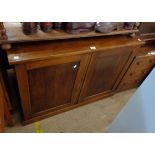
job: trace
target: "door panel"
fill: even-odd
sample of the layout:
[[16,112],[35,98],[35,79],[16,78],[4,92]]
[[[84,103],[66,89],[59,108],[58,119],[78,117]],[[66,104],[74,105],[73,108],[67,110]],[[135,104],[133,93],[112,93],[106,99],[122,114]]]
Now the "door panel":
[[79,64],[79,62],[73,62],[71,63],[70,63],[55,65],[41,68],[28,71],[29,84],[30,90],[30,94],[32,113],[34,113],[49,109],[49,108],[53,108],[62,105],[69,104],[71,103],[71,99],[72,93],[78,70]]
[[132,49],[126,47],[122,47],[122,48],[109,49],[105,51],[98,51],[95,53],[94,53],[90,64],[88,70],[84,85],[82,91],[80,98],[80,100],[83,100],[89,97],[103,93],[110,92],[112,91],[115,84],[122,70],[130,55],[132,51]]

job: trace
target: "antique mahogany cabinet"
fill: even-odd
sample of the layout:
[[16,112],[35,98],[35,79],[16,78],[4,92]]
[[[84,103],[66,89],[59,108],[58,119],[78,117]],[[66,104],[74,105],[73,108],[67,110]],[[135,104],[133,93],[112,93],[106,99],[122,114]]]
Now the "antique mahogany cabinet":
[[27,124],[68,110],[94,101],[114,94],[119,91],[136,87],[144,80],[146,76],[155,64],[155,59],[154,46],[146,44],[144,40],[138,35],[134,37],[129,37],[127,34],[139,32],[137,30],[133,30],[114,32],[106,35],[93,32],[87,33],[83,33],[75,35],[71,34],[66,34],[63,32],[51,32],[51,34],[44,34],[40,33],[32,36],[24,36],[18,24],[8,24],[5,23],[7,39],[1,44],[5,43],[5,47],[3,49],[7,56],[8,62],[15,70],[20,96],[23,115],[23,124]]
[[142,44],[137,39],[129,38],[125,36],[115,36],[117,37],[99,38],[92,38],[65,40],[61,41],[45,42],[23,43],[12,45],[12,49],[7,51],[8,59],[10,65],[14,65],[17,77],[19,89],[24,116],[24,123],[28,123],[60,112],[80,105],[88,102],[92,99],[102,98],[105,96],[113,94],[116,87],[122,75],[121,74],[135,48]]

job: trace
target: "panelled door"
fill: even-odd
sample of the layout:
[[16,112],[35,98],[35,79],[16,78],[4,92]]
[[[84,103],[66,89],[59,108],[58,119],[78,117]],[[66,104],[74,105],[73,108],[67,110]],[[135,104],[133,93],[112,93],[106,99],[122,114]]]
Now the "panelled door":
[[81,89],[88,62],[90,55],[88,54],[84,54],[82,55],[66,56],[39,61],[31,62],[24,64],[15,65],[18,82],[18,87],[19,85],[21,99],[24,115],[25,120],[35,117],[43,115],[49,112],[58,110],[67,107],[76,103]]
[[119,78],[119,76],[122,70],[130,56],[133,50],[133,48],[127,47],[120,47],[116,48],[97,51],[93,54],[88,70],[83,87],[80,97],[79,103],[80,102],[90,98],[97,96],[101,96],[107,93],[108,93],[112,92],[116,82]]

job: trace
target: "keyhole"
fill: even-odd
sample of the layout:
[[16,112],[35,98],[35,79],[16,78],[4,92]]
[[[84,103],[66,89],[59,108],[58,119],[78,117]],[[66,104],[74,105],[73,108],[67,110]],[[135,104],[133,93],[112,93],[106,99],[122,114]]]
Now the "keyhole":
[[74,69],[77,68],[77,65],[74,65],[73,67]]

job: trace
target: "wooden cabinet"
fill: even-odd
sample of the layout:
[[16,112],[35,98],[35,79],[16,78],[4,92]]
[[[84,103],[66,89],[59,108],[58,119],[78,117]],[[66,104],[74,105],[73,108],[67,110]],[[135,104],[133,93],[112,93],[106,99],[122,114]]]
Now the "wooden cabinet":
[[130,38],[123,36],[115,36],[117,37],[101,38],[91,38],[74,40],[46,42],[26,43],[14,44],[11,50],[7,51],[9,63],[15,67],[17,78],[21,101],[22,108],[24,116],[24,125],[41,119],[79,106],[90,102],[90,99],[96,100],[107,95],[112,95],[118,82],[122,77],[131,54],[132,54],[134,49],[141,44],[137,39]]
[[108,49],[97,51],[92,56],[92,57],[88,70],[83,87],[80,98],[80,102],[83,101],[94,98],[99,98],[105,96],[106,94],[108,95],[112,94],[115,87],[116,82],[119,80],[119,77],[132,52],[133,51],[133,47],[119,47],[117,48]]
[[155,63],[155,46],[147,45],[146,45],[142,47],[137,49],[136,51],[136,55],[133,61],[127,71],[125,75],[121,81],[118,87],[118,90],[123,90],[137,87],[141,84],[152,69],[154,67]]

